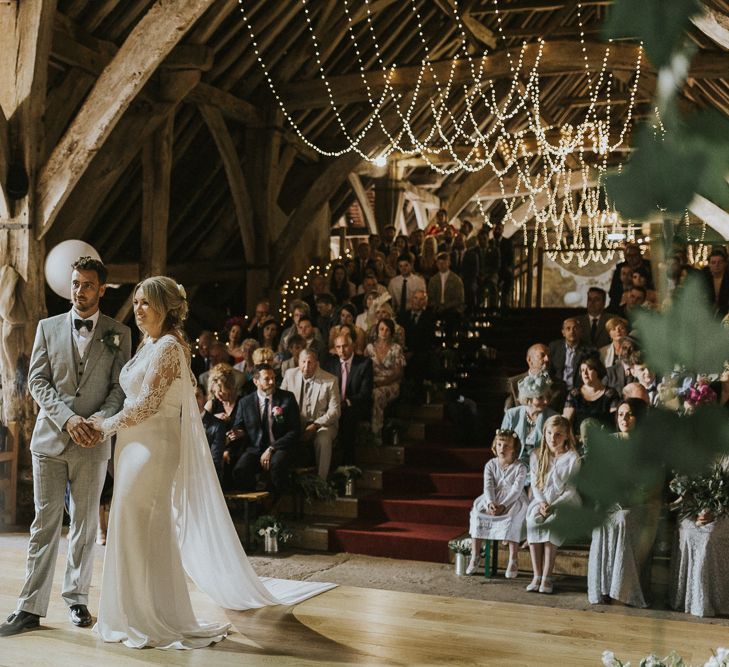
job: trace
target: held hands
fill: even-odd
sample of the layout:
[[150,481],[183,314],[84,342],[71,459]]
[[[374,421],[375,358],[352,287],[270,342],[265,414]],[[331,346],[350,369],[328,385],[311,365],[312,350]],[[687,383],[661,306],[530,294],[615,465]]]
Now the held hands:
[[539,513],[542,517],[546,518],[549,516],[550,512],[550,506],[547,502],[542,502],[539,506]]
[[497,516],[502,515],[505,511],[505,506],[493,502],[488,504],[487,508],[487,512],[492,515]]
[[92,448],[101,440],[102,434],[102,426],[103,418],[97,416],[86,419],[77,415],[68,419],[65,425],[66,430],[69,434],[74,442],[80,446],[86,448]]
[[241,428],[233,428],[228,430],[226,434],[226,439],[228,443],[230,443],[241,438],[245,437],[246,433],[245,429]]

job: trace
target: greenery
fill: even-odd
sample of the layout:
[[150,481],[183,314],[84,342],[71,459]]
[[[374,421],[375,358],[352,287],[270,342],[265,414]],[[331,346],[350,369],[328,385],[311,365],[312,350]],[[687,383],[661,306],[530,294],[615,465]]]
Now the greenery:
[[293,483],[296,488],[303,496],[306,503],[310,505],[313,501],[334,502],[337,497],[336,488],[326,480],[313,473],[306,473],[294,476]]
[[262,542],[267,531],[277,536],[279,544],[285,544],[293,538],[293,532],[287,527],[276,517],[272,515],[262,515],[257,519],[252,528],[254,539],[258,542]]
[[456,554],[469,555],[471,554],[471,542],[470,538],[466,538],[462,539],[453,539],[448,542],[448,548]]
[[670,483],[670,489],[680,497],[670,507],[677,511],[681,517],[695,520],[701,512],[710,512],[714,519],[720,517],[729,512],[729,473],[721,465],[715,464],[708,473],[694,476],[680,475],[675,476]]
[[[639,667],[691,667],[691,665],[684,660],[682,656],[675,651],[673,651],[661,659],[654,653],[640,660]],[[704,667],[729,667],[729,649],[719,647],[708,661],[704,663]],[[602,655],[602,664],[606,667],[630,667],[630,662],[623,662],[617,658],[613,652],[609,651],[604,651]]]

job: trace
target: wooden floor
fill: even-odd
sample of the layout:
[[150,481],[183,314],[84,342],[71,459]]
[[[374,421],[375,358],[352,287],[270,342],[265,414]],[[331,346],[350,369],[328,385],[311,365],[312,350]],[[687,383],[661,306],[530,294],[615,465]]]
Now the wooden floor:
[[[609,649],[637,664],[637,658],[655,650],[662,655],[677,647],[689,662],[703,665],[713,648],[729,644],[726,626],[580,611],[347,587],[339,587],[294,607],[270,608],[245,612],[230,612],[213,605],[203,594],[193,590],[193,603],[200,618],[230,620],[237,630],[215,647],[191,651],[136,650],[101,642],[87,629],[74,628],[68,621],[59,589],[64,562],[61,556],[58,563],[51,607],[40,630],[9,638],[0,638],[0,667],[46,665],[55,667],[171,665],[203,665],[207,666],[360,664],[367,665],[599,665],[602,650]],[[0,548],[0,614],[13,611],[24,573],[24,552],[16,548]],[[99,589],[93,588],[90,606],[93,613],[97,608]],[[101,560],[97,560],[93,582],[100,582]]]

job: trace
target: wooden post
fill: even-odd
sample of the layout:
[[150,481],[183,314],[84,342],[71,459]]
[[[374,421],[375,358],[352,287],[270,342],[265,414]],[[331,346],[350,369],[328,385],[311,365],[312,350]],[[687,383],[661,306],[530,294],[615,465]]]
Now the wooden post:
[[533,305],[532,301],[533,291],[533,277],[534,257],[533,248],[530,244],[527,248],[527,257],[526,280],[526,307],[531,308]]
[[0,516],[0,523],[6,526],[15,525],[17,509],[17,486],[18,456],[20,448],[20,422],[13,421],[8,424],[5,440],[6,444],[6,450],[0,453],[0,466],[8,466],[0,480],[0,491],[3,501]]
[[166,274],[167,264],[167,249],[170,195],[170,182],[172,163],[174,113],[170,113],[143,148],[142,154],[143,176],[143,201],[141,245],[142,277]]
[[537,249],[537,276],[536,299],[536,308],[542,308],[543,298],[543,286],[544,264],[544,248],[540,246]]

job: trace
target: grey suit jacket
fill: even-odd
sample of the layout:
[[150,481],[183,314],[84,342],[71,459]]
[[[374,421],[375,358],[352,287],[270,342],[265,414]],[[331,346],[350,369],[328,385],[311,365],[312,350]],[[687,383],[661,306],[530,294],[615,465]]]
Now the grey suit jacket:
[[[29,367],[29,389],[40,409],[31,440],[31,452],[57,457],[68,447],[77,447],[63,427],[69,418],[75,415],[86,417],[97,415],[110,418],[121,409],[125,397],[118,380],[121,368],[129,360],[131,351],[131,333],[129,328],[100,313],[92,340],[87,347],[85,371],[79,376],[74,354],[71,312],[39,321]],[[106,440],[88,450],[88,460],[93,461],[107,460],[111,454],[110,440]],[[118,334],[118,350],[114,351],[102,340],[105,336],[109,339]]]
[[605,327],[606,322],[614,316],[610,313],[604,312],[599,318],[597,326],[597,337],[595,341],[591,341],[591,325],[589,315],[585,314],[577,318],[581,328],[581,337],[580,342],[586,347],[591,347],[600,348],[611,343],[611,338]]
[[[311,400],[314,407],[313,412],[315,424],[337,431],[341,408],[340,392],[337,377],[319,368],[312,378],[314,383],[311,392]],[[293,393],[301,411],[301,406],[300,402],[302,393],[303,375],[299,368],[293,368],[286,371],[280,388]]]
[[441,279],[439,271],[429,279],[427,292],[429,306],[437,308],[440,306],[447,310],[454,310],[462,313],[465,306],[464,285],[460,277],[452,271],[450,271],[446,280],[444,294],[444,301],[441,305]]

